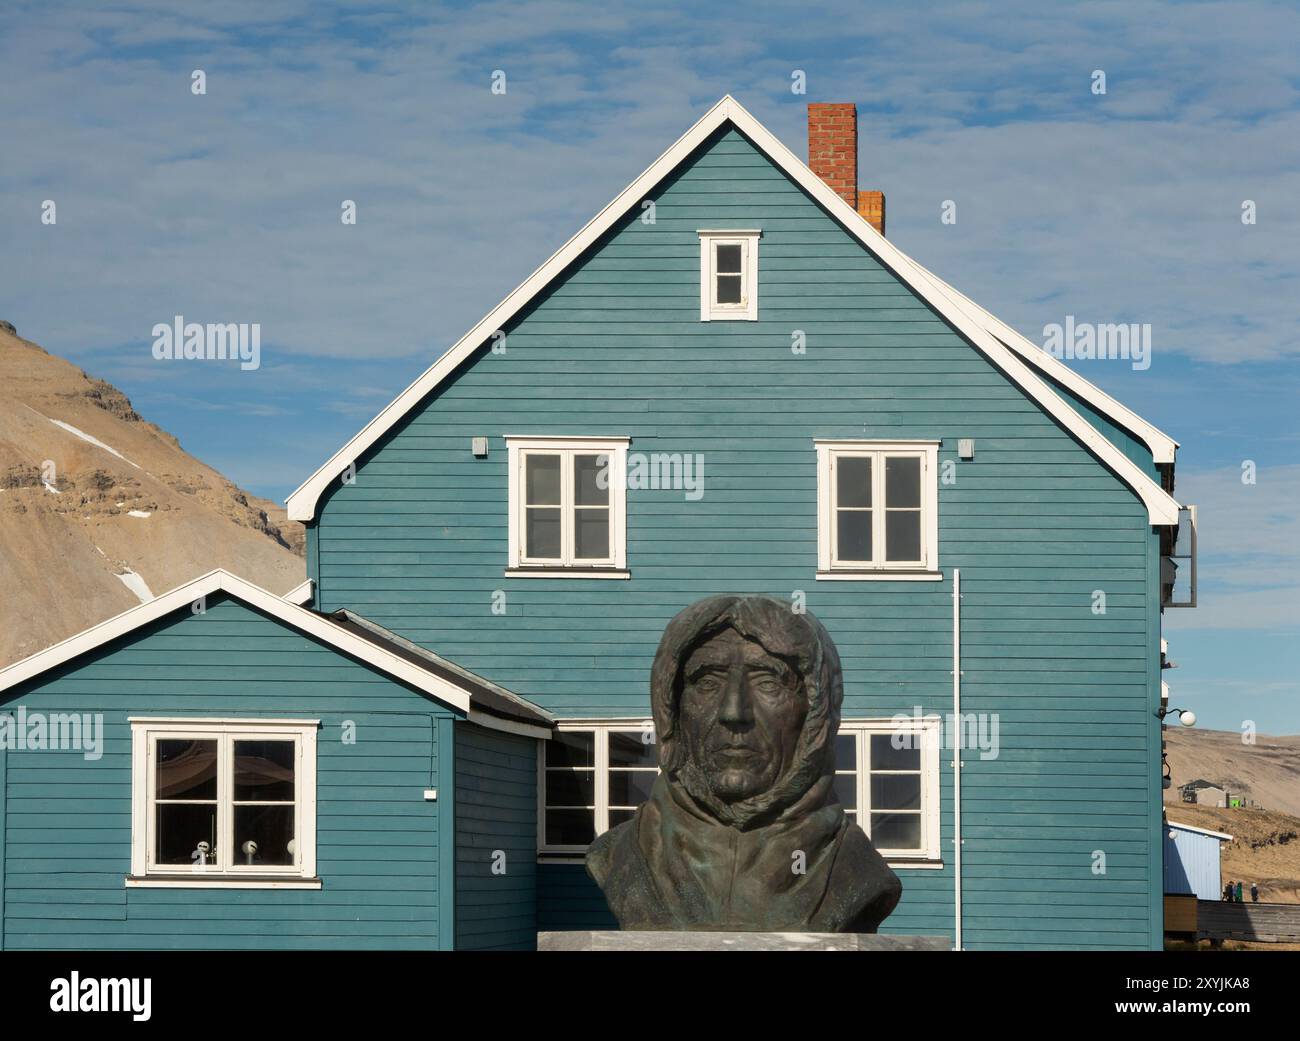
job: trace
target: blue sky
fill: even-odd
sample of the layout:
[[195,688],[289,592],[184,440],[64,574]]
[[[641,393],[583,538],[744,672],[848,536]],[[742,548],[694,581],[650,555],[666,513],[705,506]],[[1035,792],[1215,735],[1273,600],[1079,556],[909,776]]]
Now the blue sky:
[[[1291,3],[801,3],[711,7],[697,3],[348,4],[131,2],[77,5],[20,1],[0,8],[0,314],[27,336],[121,387],[145,416],[178,436],[186,449],[257,493],[281,499],[651,161],[723,93],[731,93],[802,156],[806,101],[856,101],[860,112],[860,186],[887,192],[890,237],[914,257],[1038,343],[1045,325],[1065,320],[1150,323],[1154,361],[1144,372],[1119,361],[1073,363],[1083,374],[1180,440],[1177,496],[1201,505],[1201,608],[1167,614],[1176,704],[1194,707],[1206,725],[1229,730],[1252,718],[1263,732],[1300,733],[1300,317],[1300,57],[1300,9]],[[264,339],[260,370],[157,361],[150,355],[151,328],[179,313],[194,321],[260,322]],[[340,224],[341,200],[357,200],[358,224]],[[44,199],[57,202],[57,225],[39,222]],[[207,74],[207,95],[190,93],[193,69]],[[957,203],[957,223],[940,222],[943,201]],[[807,95],[791,93],[794,71],[806,74]],[[1241,223],[1243,201],[1256,203],[1256,224]],[[490,91],[496,69],[506,72],[506,94]],[[1096,69],[1106,72],[1106,94],[1091,90]],[[1244,461],[1255,463],[1257,483],[1241,482]]]

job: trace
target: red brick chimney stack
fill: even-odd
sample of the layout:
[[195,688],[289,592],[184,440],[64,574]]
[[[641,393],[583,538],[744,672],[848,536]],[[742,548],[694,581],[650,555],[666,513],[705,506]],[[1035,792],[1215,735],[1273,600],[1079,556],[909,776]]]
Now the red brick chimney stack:
[[857,127],[856,106],[851,103],[808,103],[808,163],[813,172],[883,235],[885,230],[885,199],[882,191],[858,191],[857,162]]

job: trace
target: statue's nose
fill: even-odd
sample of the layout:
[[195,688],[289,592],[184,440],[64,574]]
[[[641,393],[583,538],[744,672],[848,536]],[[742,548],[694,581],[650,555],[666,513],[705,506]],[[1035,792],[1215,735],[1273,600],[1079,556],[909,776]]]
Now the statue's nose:
[[731,725],[744,725],[752,722],[752,711],[748,686],[743,671],[738,670],[729,674],[719,714],[719,721]]

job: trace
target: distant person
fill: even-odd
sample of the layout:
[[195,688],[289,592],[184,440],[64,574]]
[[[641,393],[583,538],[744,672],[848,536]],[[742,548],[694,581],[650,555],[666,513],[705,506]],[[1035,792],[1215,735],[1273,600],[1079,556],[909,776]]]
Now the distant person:
[[1257,884],[1252,881],[1250,888],[1251,903],[1259,903],[1259,893]]
[[1235,886],[1235,902],[1239,903],[1243,902],[1243,882],[1238,881]]
[[1233,883],[1230,879],[1224,886],[1223,900],[1230,903],[1233,899],[1234,889]]

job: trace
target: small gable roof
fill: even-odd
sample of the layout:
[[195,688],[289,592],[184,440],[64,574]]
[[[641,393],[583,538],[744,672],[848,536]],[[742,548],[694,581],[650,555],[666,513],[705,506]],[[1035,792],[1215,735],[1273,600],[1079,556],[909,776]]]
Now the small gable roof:
[[184,609],[204,597],[221,592],[337,650],[419,690],[483,727],[536,737],[549,737],[554,718],[537,706],[427,651],[417,655],[405,649],[416,646],[370,622],[365,624],[385,637],[365,631],[354,614],[348,612],[347,624],[294,603],[219,568],[1,670],[0,694],[173,612]]
[[384,436],[495,333],[502,328],[612,226],[649,194],[718,128],[729,122],[803,189],[909,287],[928,303],[977,349],[1139,496],[1153,525],[1177,525],[1179,503],[1073,408],[1042,378],[1041,373],[1061,383],[1102,414],[1143,440],[1151,449],[1155,463],[1172,462],[1176,443],[919,265],[876,230],[729,94],[721,99],[646,170],[295,490],[287,499],[289,519],[306,522],[315,517],[320,499],[336,478]]

